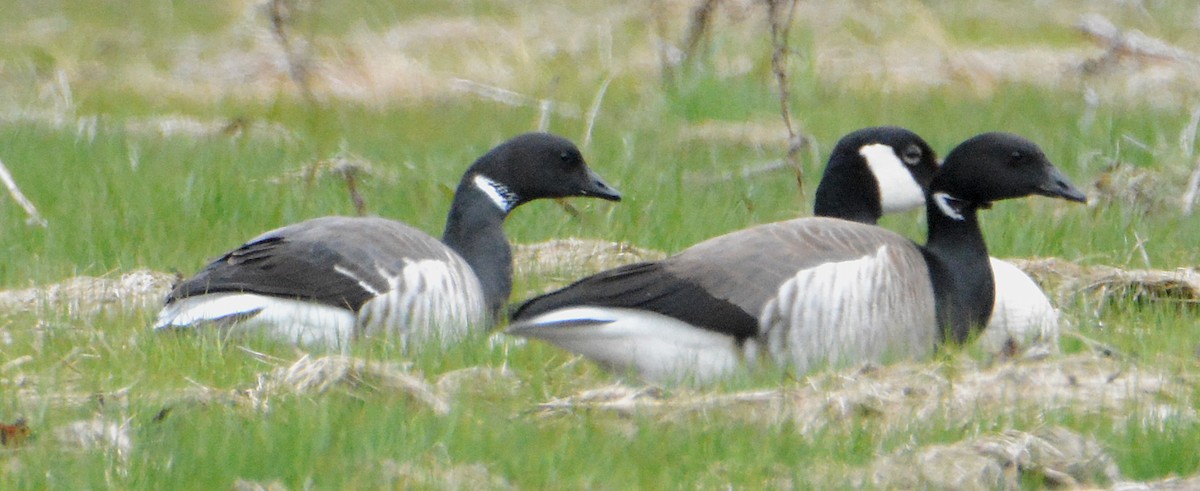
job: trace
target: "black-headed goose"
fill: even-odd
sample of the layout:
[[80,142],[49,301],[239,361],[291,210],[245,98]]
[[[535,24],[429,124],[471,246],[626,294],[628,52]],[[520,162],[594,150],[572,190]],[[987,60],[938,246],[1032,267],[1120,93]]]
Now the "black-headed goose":
[[584,196],[620,201],[620,194],[587,166],[577,147],[565,138],[543,133],[529,133],[510,139],[485,154],[466,170],[455,193],[441,241],[404,224],[383,218],[323,217],[269,231],[218,258],[193,277],[175,286],[158,316],[155,329],[183,328],[212,324],[242,332],[255,332],[307,345],[344,346],[358,336],[384,334],[406,341],[433,336],[447,342],[461,337],[471,324],[486,327],[509,297],[512,285],[512,255],[502,224],[509,213],[519,205],[540,198]]
[[951,151],[931,183],[925,200],[929,224],[928,243],[923,247],[880,227],[838,219],[805,218],[762,225],[709,239],[663,261],[630,265],[585,278],[563,289],[528,301],[515,312],[509,333],[539,338],[586,356],[616,370],[633,370],[649,380],[710,379],[733,368],[741,357],[752,357],[764,347],[772,358],[802,374],[822,365],[894,358],[926,357],[946,336],[961,342],[975,327],[985,325],[992,308],[994,291],[988,256],[975,213],[993,201],[1038,194],[1082,202],[1085,198],[1045,157],[1037,145],[1013,134],[989,133],[969,139]]
[[[889,127],[863,128],[847,135],[837,145],[844,152],[856,149],[863,159],[831,159],[818,186],[814,204],[814,215],[876,224],[883,214],[907,211],[924,205],[924,191],[936,169],[936,165],[915,166],[923,154],[931,154],[929,147],[916,135],[903,128]],[[978,340],[986,351],[994,354],[1015,350],[1022,352],[1034,347],[1056,351],[1059,334],[1059,314],[1036,282],[1013,264],[996,258],[990,258],[996,290],[993,311]]]
[[[586,354],[615,370],[626,370],[630,365],[650,379],[670,379],[683,372],[706,379],[732,369],[738,364],[740,347],[758,334],[752,320],[740,319],[746,314],[739,308],[719,302],[700,302],[704,292],[689,292],[690,284],[659,284],[655,271],[675,263],[649,263],[621,268],[594,277],[590,282],[612,286],[612,292],[587,287],[588,280],[559,292],[553,305],[541,299],[531,301],[516,314],[513,333],[546,338],[571,350]],[[925,203],[925,193],[938,167],[935,152],[916,134],[899,127],[877,127],[859,130],[844,136],[831,151],[825,174],[817,191],[817,212],[849,217],[857,221],[876,220],[883,213],[910,209]],[[659,294],[655,289],[662,288],[662,298],[648,298],[638,311],[619,312],[644,316],[647,321],[655,321],[655,310],[700,308],[696,315],[711,319],[699,329],[664,317],[653,326],[627,323],[597,324],[593,319],[609,319],[612,312],[592,312],[590,305],[605,306],[608,302],[595,300],[604,295],[625,296],[631,288],[645,288],[643,295],[650,297]],[[722,314],[735,317],[742,329],[725,333],[719,327]],[[551,321],[558,318],[581,321],[579,329],[565,329]],[[589,348],[614,351],[610,354],[589,352]],[[535,312],[552,311],[550,316],[538,316]],[[612,342],[595,342],[594,335]],[[613,302],[626,302],[629,298],[614,298]],[[578,301],[563,297],[577,294]],[[680,291],[669,291],[670,287],[680,287]],[[685,371],[679,367],[697,365]],[[673,304],[678,299],[689,304]]]

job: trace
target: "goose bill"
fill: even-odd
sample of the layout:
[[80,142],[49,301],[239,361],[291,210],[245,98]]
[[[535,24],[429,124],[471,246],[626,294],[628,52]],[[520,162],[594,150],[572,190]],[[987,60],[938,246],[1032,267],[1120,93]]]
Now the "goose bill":
[[1041,185],[1038,186],[1035,192],[1040,195],[1051,197],[1055,197],[1077,202],[1086,203],[1087,199],[1086,195],[1071,183],[1069,179],[1056,168],[1051,165],[1048,169],[1048,175]]
[[622,197],[620,192],[605,181],[602,177],[592,170],[588,168],[588,184],[584,186],[580,193],[581,196],[594,197],[612,201],[620,201]]

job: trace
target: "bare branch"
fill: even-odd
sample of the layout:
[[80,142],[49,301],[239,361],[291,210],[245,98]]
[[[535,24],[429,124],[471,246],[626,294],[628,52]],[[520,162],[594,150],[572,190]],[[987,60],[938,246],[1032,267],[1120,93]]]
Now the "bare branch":
[[803,193],[803,168],[800,161],[800,151],[808,146],[809,138],[796,132],[791,119],[788,59],[790,53],[788,39],[798,0],[766,0],[769,10],[768,14],[773,50],[771,62],[773,72],[779,87],[780,112],[789,136],[789,146],[786,159],[794,170],[798,189]]

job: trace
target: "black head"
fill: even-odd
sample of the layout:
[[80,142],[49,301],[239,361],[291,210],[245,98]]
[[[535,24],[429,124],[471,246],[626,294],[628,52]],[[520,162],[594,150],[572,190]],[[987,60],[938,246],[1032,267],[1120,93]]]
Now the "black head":
[[816,193],[814,210],[817,215],[874,223],[884,213],[905,211],[923,206],[925,193],[938,169],[936,154],[922,138],[905,128],[890,126],[862,128],[842,137],[834,148]]
[[468,179],[480,175],[503,186],[516,200],[510,205],[514,206],[536,199],[581,196],[617,201],[621,199],[620,193],[589,168],[577,147],[567,139],[546,133],[528,133],[513,138],[499,145],[478,160],[465,175]]
[[1035,195],[1054,197],[1080,202],[1086,202],[1086,196],[1071,183],[1056,167],[1051,164],[1041,149],[1031,141],[1013,134],[994,132],[979,135],[966,140],[951,151],[947,156],[931,187],[933,193],[945,193],[955,198],[983,206],[992,201]]

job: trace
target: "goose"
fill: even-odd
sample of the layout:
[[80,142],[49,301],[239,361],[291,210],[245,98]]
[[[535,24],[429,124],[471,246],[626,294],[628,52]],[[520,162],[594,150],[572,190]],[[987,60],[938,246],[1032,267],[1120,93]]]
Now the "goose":
[[178,330],[213,324],[232,333],[256,333],[312,347],[345,347],[355,338],[371,335],[394,336],[405,344],[435,337],[444,344],[461,338],[472,325],[489,326],[512,291],[512,251],[503,230],[504,219],[517,207],[534,199],[579,196],[619,201],[622,195],[590,169],[572,141],[546,133],[527,133],[500,144],[475,161],[462,176],[451,205],[441,241],[403,223],[376,217],[319,217],[266,232],[214,260],[194,276],[172,287],[154,325],[155,330]]
[[[876,127],[858,130],[843,137],[833,153],[857,150],[864,158],[830,159],[815,194],[814,215],[854,221],[874,225],[884,214],[908,211],[924,204],[924,191],[937,167],[937,163],[917,165],[922,155],[933,154],[927,144],[917,135],[903,128],[893,127]],[[990,261],[996,289],[993,310],[977,341],[986,352],[994,354],[1008,354],[1013,351],[1026,352],[1036,347],[1055,352],[1059,333],[1059,314],[1042,290],[1031,277],[1011,263],[992,257]]]
[[1083,202],[1086,197],[1050,163],[1036,143],[1010,133],[986,133],[964,141],[949,153],[924,194],[929,227],[924,247],[878,226],[827,217],[802,218],[756,226],[706,240],[662,261],[628,265],[587,277],[562,289],[528,300],[513,313],[509,334],[540,339],[589,358],[614,371],[630,372],[654,382],[708,381],[726,374],[744,360],[754,364],[761,352],[800,375],[822,366],[929,356],[940,342],[962,342],[989,319],[994,298],[992,272],[976,213],[998,200],[1038,195]]
[[[691,367],[689,374],[708,378],[733,369],[738,364],[740,344],[753,341],[754,329],[728,334],[716,329],[693,329],[665,319],[647,330],[645,338],[633,331],[625,338],[621,331],[606,331],[593,321],[588,303],[597,303],[598,292],[585,289],[588,282],[564,290],[563,294],[579,293],[578,306],[565,299],[551,306],[544,300],[531,301],[518,311],[510,333],[535,337],[543,336],[569,350],[588,354],[587,348],[610,348],[592,340],[590,336],[613,336],[618,352],[637,355],[633,360],[601,354],[592,357],[614,371],[625,371],[631,363],[641,372],[651,374],[650,378],[663,378],[682,371],[675,366],[701,363],[699,367]],[[907,129],[896,127],[875,127],[858,130],[842,137],[832,150],[824,174],[816,192],[816,212],[860,222],[875,222],[884,212],[896,212],[915,208],[925,202],[925,192],[938,168],[936,154],[922,138]],[[647,263],[616,270],[610,273],[614,277],[658,270],[663,264]],[[556,329],[563,326],[547,321],[560,318],[571,320],[579,319],[580,325],[592,329]],[[522,321],[541,309],[557,310],[551,316],[527,323]],[[640,312],[653,320],[653,305]],[[663,303],[674,301],[674,294],[660,299]],[[667,333],[680,335],[684,341],[666,337]],[[742,312],[731,308],[728,315],[741,316]],[[648,273],[639,280],[655,281]],[[598,319],[607,319],[610,314],[600,313]],[[607,327],[628,327],[621,324],[612,324]],[[585,345],[573,349],[575,342]],[[628,286],[613,283],[615,288]]]

